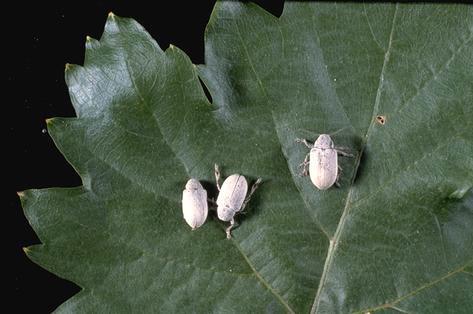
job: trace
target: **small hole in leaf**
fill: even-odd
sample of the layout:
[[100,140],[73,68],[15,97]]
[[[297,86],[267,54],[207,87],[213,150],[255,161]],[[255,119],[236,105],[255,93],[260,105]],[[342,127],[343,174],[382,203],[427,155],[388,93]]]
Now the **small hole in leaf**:
[[381,125],[385,125],[386,121],[386,116],[380,115],[379,114],[376,118],[376,122]]
[[212,104],[212,97],[210,92],[205,84],[201,79],[199,76],[199,81],[205,95],[206,96],[209,103]]

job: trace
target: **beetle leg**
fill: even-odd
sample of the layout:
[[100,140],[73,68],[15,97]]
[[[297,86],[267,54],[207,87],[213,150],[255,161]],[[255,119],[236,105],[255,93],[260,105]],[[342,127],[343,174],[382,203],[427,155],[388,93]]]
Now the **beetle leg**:
[[234,219],[233,217],[230,222],[230,224],[226,229],[226,235],[227,239],[231,239],[231,230],[236,227],[238,226],[238,224]]
[[335,183],[335,184],[339,189],[341,186],[340,182],[339,182],[342,170],[341,166],[340,165],[336,166],[338,167],[337,177]]
[[250,200],[253,194],[259,186],[261,184],[262,180],[261,178],[258,178],[256,182],[253,184],[249,194],[245,199],[240,210],[241,211],[243,211],[245,208],[247,204]]
[[339,147],[335,148],[336,152],[341,155],[347,157],[354,157],[354,155],[347,152],[346,150],[348,150],[347,148],[343,147]]
[[219,182],[220,178],[220,172],[219,167],[216,163],[214,166],[214,172],[216,183],[216,185],[219,192],[220,190],[220,186]]
[[209,202],[212,206],[216,207],[217,205],[215,200],[213,199],[215,198],[207,198],[208,204]]
[[340,174],[337,174],[337,178],[336,179],[335,184],[339,189],[341,186],[341,185],[339,181],[340,177]]
[[302,143],[306,146],[311,149],[315,146],[314,145],[309,143],[308,142],[306,139],[296,138],[295,142],[296,141],[298,143]]
[[307,169],[310,163],[309,159],[310,155],[310,153],[307,153],[304,160],[299,166],[299,168],[303,168],[301,174],[300,172],[300,176],[306,176],[308,175],[308,171]]

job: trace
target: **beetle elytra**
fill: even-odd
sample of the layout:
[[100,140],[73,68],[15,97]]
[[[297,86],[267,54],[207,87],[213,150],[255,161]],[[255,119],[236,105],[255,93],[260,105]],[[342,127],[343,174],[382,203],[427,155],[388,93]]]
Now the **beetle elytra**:
[[[304,144],[311,149],[299,167],[303,167],[302,175],[306,176],[309,174],[312,182],[318,189],[325,190],[329,188],[334,184],[336,184],[340,173],[340,168],[338,164],[338,154],[349,157],[353,157],[354,156],[338,148],[336,148],[331,138],[328,134],[321,134],[316,140],[314,144],[309,144],[306,139],[296,139],[296,141]],[[307,166],[310,169],[307,171]]]
[[246,206],[255,190],[256,190],[261,182],[261,178],[258,178],[257,180],[253,185],[250,192],[247,197],[248,184],[244,176],[238,174],[234,174],[226,178],[221,187],[219,183],[220,177],[220,173],[218,165],[215,164],[215,176],[217,187],[219,191],[219,194],[216,201],[218,218],[223,221],[229,221],[230,223],[226,230],[227,239],[231,239],[231,230],[235,227],[236,223],[234,217],[237,212],[241,212]]
[[182,201],[182,209],[184,218],[188,225],[194,230],[202,225],[205,221],[208,213],[207,192],[202,186],[198,180],[190,178],[192,179],[189,179],[183,192]]

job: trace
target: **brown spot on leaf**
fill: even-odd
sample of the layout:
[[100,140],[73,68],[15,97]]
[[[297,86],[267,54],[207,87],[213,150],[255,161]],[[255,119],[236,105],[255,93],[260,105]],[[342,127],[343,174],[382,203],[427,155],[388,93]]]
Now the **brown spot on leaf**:
[[382,115],[378,115],[376,118],[376,122],[381,125],[385,125],[386,121],[386,116]]

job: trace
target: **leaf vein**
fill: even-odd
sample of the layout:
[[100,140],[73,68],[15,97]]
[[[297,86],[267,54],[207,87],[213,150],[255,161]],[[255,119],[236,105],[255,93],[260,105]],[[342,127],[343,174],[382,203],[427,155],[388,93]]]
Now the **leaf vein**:
[[[250,56],[249,52],[242,35],[238,24],[234,19],[234,21],[238,34],[240,40],[246,55],[246,58],[250,67],[253,72],[258,83],[263,93],[268,101],[269,103],[269,98],[265,88],[262,81],[259,77],[258,73],[257,73]],[[322,225],[320,221],[313,216],[310,210],[310,208],[303,196],[301,190],[297,186],[293,179],[293,183],[298,191],[301,198],[305,205],[305,209],[309,212],[310,217],[313,217],[317,225],[320,229],[327,237],[329,239],[330,237],[328,233]],[[276,122],[274,116],[274,112],[272,112],[272,121],[274,126],[277,134]],[[283,155],[286,161],[286,164],[289,169],[289,164],[288,160],[281,146],[282,155]],[[280,36],[283,37],[282,31]],[[290,168],[289,171],[290,173]]]
[[412,170],[413,166],[417,165],[428,157],[433,155],[441,149],[452,143],[446,140],[444,141],[440,141],[440,144],[438,145],[432,150],[423,154],[420,158],[413,160],[412,163],[405,168],[401,171],[399,171],[388,180],[383,182],[383,184],[380,184],[378,188],[367,196],[363,198],[359,199],[352,203],[352,207],[357,207],[361,204],[365,203],[370,200],[381,192],[386,191],[387,187],[397,180],[399,177],[407,172]]
[[400,308],[393,306],[388,307],[390,308],[401,313],[409,314],[409,312],[407,312],[407,311]]
[[[323,68],[322,72],[325,77],[326,75],[326,82],[329,82],[331,90],[333,90],[333,95],[330,96],[333,96],[336,100],[335,104],[336,103],[341,110],[347,123],[354,129],[353,123],[352,122],[349,118],[344,106],[342,104],[336,92],[336,88],[334,85],[334,81],[330,76],[328,72],[329,70],[327,62],[326,62],[324,53],[321,48],[320,50],[320,56],[322,60]],[[315,21],[315,17],[311,20],[314,30],[314,34],[317,38],[316,44],[320,44],[320,37],[318,33],[317,28]]]
[[438,278],[424,284],[405,294],[390,302],[367,309],[354,312],[356,313],[361,313],[372,312],[380,310],[387,308],[391,308],[398,303],[419,293],[424,290],[429,288],[455,275],[463,272],[466,267],[470,266],[473,261],[473,259],[468,261],[463,265],[455,269],[448,272],[444,275]]
[[[174,154],[175,158],[181,163],[187,175],[190,176],[190,174],[187,166],[183,159],[179,157],[178,153],[174,150],[172,145],[164,135],[164,133],[159,122],[159,120],[154,111],[150,107],[148,102],[143,97],[136,83],[136,79],[134,78],[134,74],[129,65],[128,61],[128,52],[125,50],[122,51],[126,54],[123,59],[125,63],[127,72],[131,82],[138,96],[144,105],[144,107],[152,116],[164,142],[168,147],[170,151]],[[181,93],[184,95],[186,93]],[[182,85],[181,88],[182,90]]]
[[471,276],[473,277],[473,273],[470,272],[463,269],[461,272]]
[[289,313],[295,313],[289,305],[275,289],[261,276],[252,263],[243,251],[237,242],[232,238],[233,243],[237,249],[241,254],[246,262],[253,272],[258,281],[275,296],[282,305],[287,309]]
[[[299,194],[299,196],[302,200],[304,204],[304,208],[315,223],[326,237],[330,240],[330,236],[323,225],[313,213],[310,209],[310,207],[308,203],[303,196],[303,192],[301,190],[295,182],[293,178],[292,182],[296,188]],[[291,171],[290,164],[289,160],[284,151],[281,145],[280,146],[280,150],[286,162],[287,168],[292,177],[293,176],[294,176]],[[276,119],[274,116],[274,112],[272,112],[273,122],[276,132],[277,132],[278,128],[276,127],[277,123],[276,124]]]
[[379,42],[375,35],[370,21],[368,15],[366,11],[366,7],[364,1],[363,4],[363,12],[367,22],[369,29],[374,41],[379,48],[384,51],[384,49]]
[[450,65],[455,59],[463,48],[466,47],[469,42],[473,39],[473,32],[471,32],[469,38],[464,41],[453,53],[451,57],[446,61],[444,65],[440,67],[440,70],[436,73],[432,72],[433,75],[426,81],[422,85],[413,96],[412,96],[401,105],[399,107],[393,114],[398,114],[402,112],[406,108],[407,108],[411,101],[421,94],[424,90],[430,86],[433,82],[438,81],[439,77],[448,69]]
[[[254,273],[256,278],[276,297],[281,304],[285,306],[290,313],[295,313],[288,304],[282,297],[259,273],[252,264],[248,257],[247,257],[238,244],[235,240],[232,241],[247,263]],[[253,72],[260,88],[265,97],[269,103],[269,98],[267,92],[264,87],[261,80],[258,75],[252,61],[247,47],[245,42],[243,38],[237,21],[234,18],[233,21],[236,27],[238,35],[247,58],[249,65]]]
[[169,197],[158,193],[154,190],[148,188],[146,184],[142,184],[139,180],[136,180],[129,176],[105,158],[104,158],[97,154],[93,154],[93,153],[90,149],[86,147],[87,151],[92,154],[97,159],[102,162],[107,166],[125,179],[134,184],[138,187],[143,191],[150,194],[154,195],[155,197],[159,197],[165,199],[174,203],[178,203],[179,205],[179,200],[174,199],[170,198]]

